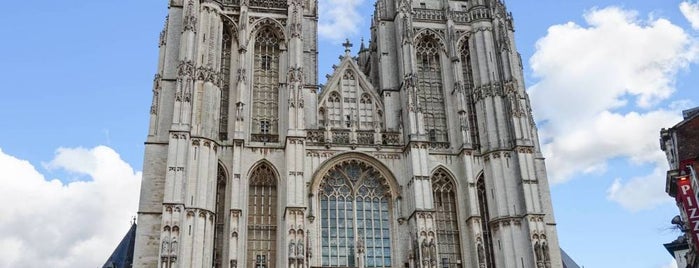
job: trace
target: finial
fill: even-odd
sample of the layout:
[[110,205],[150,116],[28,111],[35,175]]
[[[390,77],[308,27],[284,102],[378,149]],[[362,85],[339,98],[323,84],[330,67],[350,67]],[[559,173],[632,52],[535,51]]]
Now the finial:
[[362,36],[361,41],[360,52],[361,52],[366,49],[365,46],[364,42],[364,38]]
[[342,44],[345,48],[345,52],[347,56],[349,56],[351,51],[351,49],[350,48],[354,45],[348,40],[350,39],[346,39],[346,42]]

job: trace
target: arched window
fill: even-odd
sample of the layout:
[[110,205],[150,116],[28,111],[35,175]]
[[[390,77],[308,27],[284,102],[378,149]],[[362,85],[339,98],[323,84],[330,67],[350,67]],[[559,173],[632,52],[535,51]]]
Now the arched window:
[[247,263],[246,267],[265,268],[269,268],[276,267],[276,253],[277,243],[276,239],[277,219],[277,180],[273,169],[267,164],[262,163],[251,173],[248,197],[248,212],[247,257]]
[[231,65],[232,49],[232,35],[228,30],[230,26],[227,24],[223,24],[226,26],[223,31],[221,57],[221,82],[222,80],[221,89],[220,111],[219,124],[219,138],[222,140],[228,140],[228,126],[230,94]]
[[477,113],[475,103],[474,85],[473,70],[471,63],[471,56],[468,41],[465,40],[461,48],[461,59],[463,76],[466,98],[468,118],[471,142],[474,148],[478,149],[480,145]]
[[252,109],[252,127],[253,141],[275,141],[278,136],[278,129],[279,117],[278,113],[279,93],[279,57],[280,59],[279,39],[272,29],[268,27],[260,29],[255,39],[254,62],[254,77],[252,97],[253,106]]
[[363,94],[360,100],[359,109],[359,113],[360,129],[366,130],[369,129],[373,129],[373,106],[372,108],[373,103],[371,97],[367,94]]
[[328,98],[328,112],[327,110],[328,115],[329,125],[335,127],[341,126],[343,121],[342,116],[342,107],[340,95],[333,91]]
[[432,36],[424,36],[417,46],[418,87],[418,96],[420,103],[420,107],[424,115],[425,127],[430,136],[430,141],[437,142],[448,142],[447,122],[445,108],[445,102],[443,92],[441,68],[440,63],[439,44]]
[[462,262],[457,212],[455,186],[453,180],[445,171],[440,169],[433,175],[431,180],[432,184],[433,195],[436,217],[439,258],[439,267],[457,267],[457,264]]
[[321,225],[321,258],[323,267],[358,267],[358,261],[364,262],[364,267],[392,267],[391,248],[390,221],[390,189],[385,178],[373,167],[364,162],[356,160],[350,160],[339,163],[324,175],[319,190]]
[[492,237],[491,231],[489,227],[490,218],[487,200],[487,193],[483,175],[481,175],[477,182],[477,191],[479,208],[479,212],[481,216],[481,226],[483,238],[484,255],[485,267],[488,268],[495,268],[494,253]]
[[226,187],[227,179],[224,168],[219,164],[218,168],[217,181],[215,211],[216,215],[215,219],[214,234],[214,244],[213,267],[216,268],[223,267],[223,253],[226,235],[224,230],[226,219]]

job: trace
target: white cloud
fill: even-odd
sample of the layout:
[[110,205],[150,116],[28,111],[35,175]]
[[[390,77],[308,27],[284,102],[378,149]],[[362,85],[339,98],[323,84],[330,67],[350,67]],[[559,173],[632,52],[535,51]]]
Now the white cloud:
[[359,32],[359,26],[362,26],[363,19],[358,10],[365,1],[366,0],[321,0],[319,3],[319,21],[318,30],[320,37],[332,40],[337,42],[356,34]]
[[682,13],[685,17],[691,24],[692,28],[696,30],[699,30],[699,2],[695,3],[690,3],[692,2],[685,1],[680,4],[680,9]]
[[48,180],[31,164],[27,161],[19,159],[0,151],[0,185],[0,202],[5,205],[0,207],[0,267],[95,267],[103,264],[129,228],[129,220],[137,210],[141,173],[135,171],[111,148],[100,146],[92,149],[76,148],[72,149],[64,148],[58,149],[55,158],[45,166],[50,168],[88,177],[89,180],[64,183],[56,179]]
[[672,259],[669,263],[662,266],[661,268],[678,268],[678,266],[676,260]]
[[[584,16],[587,26],[582,26],[572,22],[550,27],[547,35],[537,42],[537,50],[530,60],[532,70],[539,81],[529,88],[536,117],[542,122],[540,132],[544,142],[542,149],[547,159],[550,177],[553,183],[562,183],[580,174],[603,173],[607,170],[608,160],[617,158],[628,159],[633,165],[655,165],[656,173],[665,168],[663,153],[659,150],[658,141],[659,130],[664,127],[670,127],[681,120],[681,112],[677,109],[687,105],[687,101],[676,101],[667,108],[658,108],[658,104],[669,100],[674,91],[677,73],[696,61],[698,44],[684,29],[663,18],[639,19],[637,12],[614,7],[589,10]],[[621,179],[616,181],[609,190],[608,198],[632,210],[649,208],[668,200],[663,192],[662,182],[665,175],[654,177],[650,175],[631,179],[626,183]],[[641,185],[632,187],[633,182]]]
[[616,179],[612,185],[608,190],[607,194],[607,198],[619,204],[626,209],[632,211],[638,211],[651,208],[666,203],[672,203],[673,199],[668,197],[664,192],[665,186],[664,180],[667,168],[662,168],[660,164],[651,174],[645,176],[632,178],[625,182],[620,179]]

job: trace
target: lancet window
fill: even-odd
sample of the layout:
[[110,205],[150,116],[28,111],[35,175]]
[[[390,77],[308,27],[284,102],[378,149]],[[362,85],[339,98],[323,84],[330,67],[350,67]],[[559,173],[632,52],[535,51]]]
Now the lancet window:
[[223,168],[220,164],[218,167],[215,207],[215,213],[216,213],[214,230],[214,244],[213,267],[216,268],[223,267],[223,250],[226,239],[225,231],[224,231],[226,215],[226,210],[225,206],[226,202],[226,190],[227,178]]
[[477,190],[479,210],[481,217],[482,240],[479,246],[479,259],[480,265],[485,265],[485,268],[495,268],[494,253],[492,237],[492,234],[489,226],[490,218],[487,199],[487,193],[483,175],[481,175],[477,182]]
[[277,179],[273,170],[269,165],[263,163],[254,170],[251,175],[248,196],[248,220],[247,255],[247,263],[246,267],[256,267],[267,268],[276,267],[277,229]]
[[420,106],[424,116],[424,120],[425,128],[429,136],[430,141],[435,142],[448,142],[447,122],[443,89],[440,61],[439,44],[433,37],[424,36],[417,46],[418,87],[418,95]]
[[373,129],[373,103],[371,97],[367,94],[363,94],[360,100],[359,109],[359,129]]
[[342,115],[342,105],[340,95],[333,91],[328,99],[328,111],[327,109],[328,117],[328,122],[330,126],[338,127],[342,125],[343,120]]
[[348,160],[333,167],[323,178],[319,190],[321,225],[321,251],[322,267],[359,267],[361,261],[364,267],[392,267],[390,223],[390,214],[391,200],[390,189],[385,178],[373,167],[361,161],[355,160]]
[[271,28],[267,27],[259,30],[255,39],[254,62],[254,78],[252,96],[253,107],[252,108],[252,127],[253,141],[273,141],[278,135],[279,113],[279,65],[280,53],[279,44],[280,40]]
[[[226,29],[224,29],[222,38],[221,73],[222,76],[221,93],[219,125],[219,136],[221,140],[228,140],[228,135],[229,101],[230,95],[231,58],[232,56],[232,34]],[[223,28],[231,27],[227,25]]]
[[464,83],[467,107],[467,117],[469,125],[470,135],[471,142],[474,148],[478,148],[480,144],[478,121],[476,107],[476,101],[474,91],[475,88],[473,74],[473,70],[471,62],[471,56],[468,41],[465,41],[461,48],[461,60],[463,76],[463,83]]
[[439,261],[439,267],[455,267],[462,261],[461,254],[461,250],[457,212],[456,197],[456,188],[452,178],[443,170],[439,169],[431,178],[436,219],[438,241]]

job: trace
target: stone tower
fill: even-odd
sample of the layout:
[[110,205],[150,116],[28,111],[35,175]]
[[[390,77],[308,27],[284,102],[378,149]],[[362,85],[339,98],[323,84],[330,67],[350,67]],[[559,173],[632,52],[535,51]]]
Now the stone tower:
[[515,46],[513,19],[501,0],[377,0],[369,45],[362,44],[358,56],[350,55],[351,43],[322,88],[317,81],[317,0],[170,0],[168,19],[161,35],[159,68],[155,78],[149,135],[147,139],[134,259],[134,267],[393,267],[546,268],[562,266],[546,173],[522,73],[522,63]]

